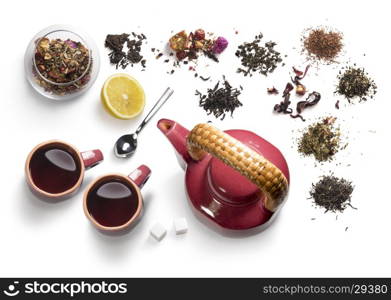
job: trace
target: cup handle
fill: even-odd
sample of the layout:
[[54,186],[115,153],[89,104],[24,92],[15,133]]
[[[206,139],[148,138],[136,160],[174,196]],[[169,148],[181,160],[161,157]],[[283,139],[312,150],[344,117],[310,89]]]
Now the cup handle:
[[145,165],[141,165],[131,173],[127,176],[141,189],[143,187],[148,180],[151,174],[151,170]]
[[97,165],[103,161],[103,155],[101,151],[99,150],[91,150],[89,151],[81,152],[82,159],[86,170],[87,170]]

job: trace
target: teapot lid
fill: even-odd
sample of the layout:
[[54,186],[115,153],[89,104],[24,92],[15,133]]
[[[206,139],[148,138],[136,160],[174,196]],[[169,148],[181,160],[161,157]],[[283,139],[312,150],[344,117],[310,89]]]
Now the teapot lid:
[[234,205],[244,205],[259,200],[261,192],[257,186],[237,171],[220,160],[214,157],[210,159],[207,171],[208,177],[208,185],[210,186],[211,192],[224,201]]
[[[247,229],[259,226],[266,223],[274,213],[265,208],[263,204],[265,199],[264,195],[257,186],[237,171],[220,160],[209,155],[207,155],[200,161],[189,163],[186,174],[186,186],[189,198],[192,203],[194,208],[222,227],[230,229]],[[226,130],[227,133],[263,156],[279,168],[289,181],[289,172],[287,164],[281,152],[274,146],[267,141],[252,132],[244,130]]]

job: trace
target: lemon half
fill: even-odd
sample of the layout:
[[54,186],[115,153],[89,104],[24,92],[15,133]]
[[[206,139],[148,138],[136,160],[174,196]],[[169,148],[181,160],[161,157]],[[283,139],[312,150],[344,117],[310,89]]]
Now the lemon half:
[[143,89],[137,80],[127,74],[119,73],[111,76],[106,80],[102,88],[101,95],[101,99],[108,112],[119,119],[131,119],[139,115],[143,111],[145,104],[145,94]]

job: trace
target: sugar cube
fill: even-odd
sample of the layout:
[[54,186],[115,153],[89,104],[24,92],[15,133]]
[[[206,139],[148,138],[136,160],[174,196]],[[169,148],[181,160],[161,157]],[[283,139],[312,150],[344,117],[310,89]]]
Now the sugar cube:
[[151,236],[157,240],[157,241],[161,241],[165,236],[167,232],[165,228],[162,224],[158,223],[156,223],[150,230],[150,232]]
[[174,221],[174,226],[176,234],[176,235],[183,234],[187,232],[188,228],[187,222],[185,218],[176,218]]

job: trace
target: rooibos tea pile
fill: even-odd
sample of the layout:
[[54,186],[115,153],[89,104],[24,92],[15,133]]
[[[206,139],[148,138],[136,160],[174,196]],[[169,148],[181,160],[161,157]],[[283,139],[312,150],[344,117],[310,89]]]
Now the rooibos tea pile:
[[226,113],[230,113],[232,118],[234,110],[242,105],[238,98],[241,93],[241,89],[235,88],[232,87],[227,80],[223,76],[223,83],[220,87],[220,81],[211,89],[207,89],[207,94],[203,94],[196,89],[196,95],[200,97],[199,104],[208,114],[213,114],[217,118],[221,118],[222,121],[225,117]]
[[267,42],[263,45],[261,41],[263,37],[262,33],[258,34],[252,42],[246,42],[238,46],[238,48],[235,54],[240,60],[242,67],[238,68],[236,72],[241,73],[245,76],[249,75],[251,76],[255,73],[260,73],[266,76],[268,74],[272,72],[276,69],[277,65],[282,62],[281,54],[274,49],[276,43],[271,41]]
[[309,59],[314,60],[321,61],[326,63],[330,63],[334,62],[336,58],[340,53],[343,47],[343,35],[339,32],[324,28],[320,27],[321,28],[316,28],[307,30],[302,39],[303,43],[303,51],[307,54]]
[[87,208],[92,217],[101,225],[109,227],[121,226],[131,219],[137,211],[139,205],[137,192],[135,191],[134,187],[124,180],[118,178],[114,178],[109,180],[98,183],[92,188],[88,194],[87,201]]
[[309,195],[313,198],[315,204],[326,209],[326,211],[341,212],[345,210],[347,206],[353,206],[350,204],[351,200],[351,195],[354,189],[351,182],[343,178],[338,178],[334,176],[323,176],[316,184],[312,184],[312,188]]
[[334,125],[336,118],[332,117],[328,117],[316,123],[309,126],[303,134],[299,140],[298,149],[299,152],[306,156],[313,155],[315,159],[321,162],[331,160],[335,154],[339,151],[341,139],[340,138],[340,130]]
[[377,87],[374,81],[368,75],[363,68],[359,68],[348,66],[344,72],[340,71],[338,77],[339,81],[335,92],[340,95],[345,96],[349,102],[354,98],[358,98],[360,102],[362,101],[366,101],[368,97],[373,98],[377,91]]
[[34,61],[33,74],[35,75],[37,83],[47,91],[57,95],[63,95],[75,92],[79,90],[89,82],[92,65],[92,61],[90,58],[90,52],[82,43],[69,40],[41,38],[37,42],[34,57]]
[[[109,54],[110,63],[117,66],[116,68],[120,67],[124,70],[130,63],[131,67],[132,65],[140,63],[144,69],[146,66],[146,61],[141,54],[141,48],[144,40],[146,40],[146,36],[143,34],[137,34],[132,31],[132,35],[128,34],[113,35],[111,34],[107,35],[105,42],[105,47],[111,50]],[[131,35],[133,38],[130,38]]]
[[78,181],[80,177],[81,167],[79,160],[74,153],[72,153],[66,149],[58,146],[48,146],[37,150],[32,157],[29,166],[33,183],[40,189],[51,194],[56,194],[64,192],[72,188]]

